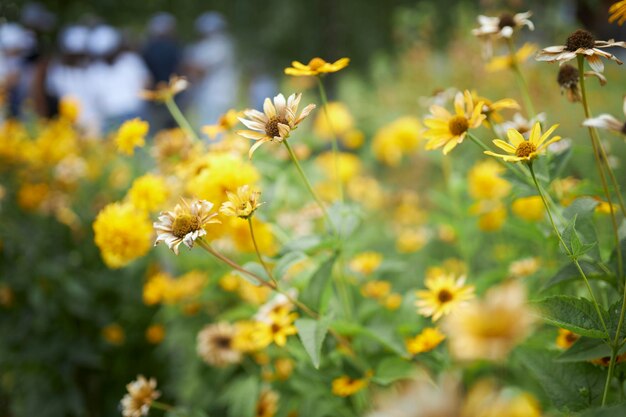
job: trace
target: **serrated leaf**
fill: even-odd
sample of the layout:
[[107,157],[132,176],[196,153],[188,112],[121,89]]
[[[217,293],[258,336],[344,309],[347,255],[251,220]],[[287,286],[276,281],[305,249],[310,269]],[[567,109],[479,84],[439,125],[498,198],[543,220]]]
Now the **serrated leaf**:
[[622,417],[626,416],[626,403],[610,407],[600,407],[588,410],[583,413],[580,417]]
[[556,357],[555,361],[562,362],[585,362],[611,355],[611,349],[603,340],[584,337],[582,337],[574,343],[571,347]]
[[[582,279],[582,278],[578,269],[574,263],[570,263],[563,267],[543,286],[542,290],[545,290],[559,284],[571,281]],[[607,280],[606,273],[595,262],[581,260],[578,262],[588,279],[602,279]]]
[[331,276],[334,263],[336,259],[335,254],[321,264],[317,270],[311,277],[308,284],[302,293],[301,300],[308,306],[318,311],[322,301],[322,297],[330,281]]
[[328,331],[329,321],[326,317],[318,320],[304,318],[296,320],[295,324],[301,342],[309,356],[315,368],[318,369],[320,365],[322,345]]
[[390,357],[382,360],[377,367],[372,380],[381,385],[388,385],[399,380],[411,378],[415,372],[415,370],[411,362],[395,357]]
[[576,198],[564,211],[563,214],[566,219],[575,220],[575,225],[576,235],[582,249],[574,251],[575,254],[580,252],[585,253],[599,260],[600,256],[599,249],[596,244],[598,240],[593,216],[598,202],[590,197]]
[[604,370],[589,363],[561,363],[555,361],[555,353],[534,348],[528,348],[516,350],[516,355],[525,367],[529,369],[557,408],[564,410],[577,411],[586,409],[592,405],[599,404],[602,394],[606,375]]
[[[605,338],[606,334],[603,327],[597,312],[592,302],[584,298],[579,298],[568,296],[553,296],[537,302],[536,303],[541,312],[544,319],[549,323],[568,330],[580,335],[595,338]],[[608,315],[600,306],[600,311],[603,316],[604,322],[607,323]]]

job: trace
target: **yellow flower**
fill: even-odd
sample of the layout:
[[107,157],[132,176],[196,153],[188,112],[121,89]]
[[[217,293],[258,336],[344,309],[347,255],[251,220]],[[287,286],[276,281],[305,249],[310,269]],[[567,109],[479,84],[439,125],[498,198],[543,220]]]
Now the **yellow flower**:
[[348,108],[344,103],[338,102],[329,102],[326,107],[326,111],[319,112],[316,117],[313,124],[313,129],[315,136],[325,140],[332,140],[335,136],[342,137],[354,128],[354,119]]
[[347,397],[352,395],[358,392],[367,387],[369,380],[368,378],[362,378],[358,379],[352,378],[346,375],[337,378],[332,381],[332,393],[337,396],[343,397]]
[[626,0],[618,1],[610,6],[609,11],[610,16],[609,17],[609,23],[613,23],[613,22],[617,21],[620,26],[626,21]]
[[491,122],[498,124],[502,123],[504,119],[500,113],[500,111],[508,109],[519,110],[520,106],[515,100],[508,98],[501,99],[496,101],[492,101],[484,97],[478,95],[476,91],[472,91],[472,97],[475,102],[482,102],[483,104],[481,112],[487,117],[484,121],[485,126],[489,127]]
[[305,119],[316,106],[312,104],[307,105],[298,116],[297,113],[302,94],[293,94],[286,99],[282,94],[275,96],[273,101],[266,97],[264,104],[263,112],[256,110],[245,110],[244,114],[247,119],[238,118],[249,130],[240,130],[235,133],[246,138],[257,141],[249,150],[249,158],[251,158],[253,153],[258,147],[267,142],[276,142],[281,143],[289,137],[292,130],[296,129],[301,121]]
[[241,278],[237,275],[233,273],[229,273],[219,278],[219,285],[223,290],[228,292],[232,292],[236,291],[239,287],[241,282]]
[[279,394],[274,391],[270,389],[264,389],[261,394],[257,403],[256,408],[255,417],[273,417],[276,413],[278,409]]
[[426,149],[430,150],[442,147],[444,155],[447,154],[459,144],[462,143],[469,129],[476,128],[480,126],[486,117],[482,112],[483,104],[481,101],[475,107],[470,92],[466,90],[464,93],[457,93],[454,100],[455,114],[453,115],[444,108],[434,104],[430,108],[431,116],[427,117],[424,122],[428,129],[424,134],[425,138],[429,139],[426,145]]
[[238,294],[241,299],[246,302],[256,305],[261,305],[266,302],[271,294],[272,290],[270,288],[253,284],[243,278],[239,278],[240,282],[238,286]]
[[413,338],[406,340],[406,346],[409,353],[416,355],[420,353],[431,351],[435,348],[445,339],[445,335],[437,328],[431,327],[427,327],[419,334]]
[[539,259],[534,257],[527,258],[521,259],[510,264],[509,269],[509,274],[513,277],[517,278],[521,278],[526,277],[533,274],[539,270],[540,264]]
[[308,64],[305,65],[298,61],[292,61],[292,67],[285,68],[284,72],[286,75],[299,76],[310,76],[336,72],[346,67],[349,63],[350,59],[345,57],[338,60],[333,63],[327,62],[324,59],[317,57],[310,59]]
[[[252,240],[248,224],[240,221],[236,218],[232,218],[228,224],[227,233],[232,239],[236,249],[242,252],[251,253],[255,252],[254,242]],[[268,256],[272,256],[277,252],[277,247],[273,232],[270,224],[262,221],[253,216],[252,221],[256,242],[261,253]]]
[[140,93],[142,97],[147,100],[161,102],[165,102],[172,99],[177,94],[185,90],[188,86],[187,80],[183,77],[172,75],[170,78],[168,84],[162,81],[157,84],[155,90],[144,90]]
[[160,397],[161,393],[156,390],[157,382],[153,377],[148,380],[143,376],[139,375],[136,380],[126,385],[126,388],[128,392],[121,401],[122,415],[124,417],[139,417],[148,415],[152,402]]
[[209,138],[213,140],[220,134],[231,130],[239,123],[239,119],[240,113],[234,109],[230,109],[220,117],[217,124],[204,126],[202,130]]
[[562,328],[558,328],[558,335],[556,340],[556,344],[559,348],[564,349],[569,349],[580,337],[580,336],[568,330]]
[[[486,67],[487,71],[491,72],[495,72],[503,70],[511,69],[514,65],[513,58],[509,55],[503,55],[505,56],[494,57],[487,63]],[[515,62],[520,63],[524,62],[532,55],[537,51],[538,47],[536,44],[529,43],[525,43],[520,49],[516,51],[515,56]]]
[[531,394],[524,392],[516,392],[509,389],[503,389],[497,386],[493,381],[485,379],[479,381],[472,386],[465,400],[461,411],[457,415],[468,417],[541,417],[542,413],[538,402]]
[[135,147],[142,148],[145,144],[145,137],[149,130],[149,125],[148,123],[137,118],[130,120],[123,123],[119,129],[115,137],[115,142],[119,152],[129,155],[133,155]]
[[493,140],[494,145],[511,155],[497,154],[491,151],[483,152],[488,155],[500,158],[507,162],[516,162],[521,161],[529,163],[545,150],[551,144],[560,140],[561,136],[555,136],[551,138],[549,137],[559,125],[556,124],[550,127],[546,132],[542,134],[541,129],[541,125],[537,122],[532,129],[528,140],[527,141],[521,133],[514,129],[507,130],[508,143],[498,139]]
[[357,129],[351,129],[342,135],[340,139],[344,146],[348,149],[354,150],[360,148],[364,144],[365,140],[365,134],[361,131]]
[[478,226],[481,231],[488,232],[492,232],[500,230],[504,224],[507,216],[507,211],[503,204],[499,203],[490,204],[488,209],[480,212],[478,222]]
[[293,324],[298,316],[297,313],[290,312],[289,307],[283,307],[272,310],[269,314],[269,321],[272,339],[276,345],[281,347],[285,346],[288,336],[296,334],[297,330],[294,324]]
[[385,195],[380,183],[374,178],[366,176],[357,176],[349,181],[347,185],[347,193],[350,198],[355,201],[358,202],[368,209],[376,209],[381,207],[384,202]]
[[211,213],[214,204],[204,200],[199,200],[195,201],[190,204],[182,200],[183,205],[177,204],[173,211],[163,211],[153,226],[157,233],[155,245],[161,242],[165,242],[170,249],[177,255],[180,244],[183,243],[191,249],[196,239],[206,235],[206,231],[204,227],[209,224],[220,223],[215,217],[218,213]]
[[204,362],[212,366],[221,367],[240,362],[242,356],[240,351],[234,347],[234,338],[237,332],[236,327],[227,322],[221,322],[207,325],[198,333],[196,349],[197,353]]
[[427,230],[423,228],[414,229],[416,228],[402,228],[399,232],[396,238],[396,250],[400,253],[413,253],[422,249],[428,242],[429,238],[429,234]]
[[105,340],[109,343],[113,345],[122,345],[125,340],[125,333],[123,329],[118,323],[113,323],[106,326],[102,329],[102,335]]
[[511,208],[513,213],[517,216],[527,221],[540,221],[544,219],[545,215],[545,210],[541,196],[530,196],[528,197],[522,197],[513,201]]
[[369,281],[364,284],[361,289],[361,293],[364,297],[377,299],[381,299],[388,296],[391,290],[391,285],[388,281],[380,280],[372,280],[374,281]]
[[474,286],[465,285],[465,276],[457,278],[451,274],[443,274],[427,277],[425,281],[426,290],[421,290],[416,292],[417,300],[416,305],[420,314],[427,317],[432,317],[432,321],[436,321],[443,316],[448,314],[468,300],[474,298]]
[[18,204],[24,211],[33,211],[37,210],[48,197],[51,192],[49,186],[45,183],[23,183],[18,190],[17,199]]
[[259,321],[240,321],[235,324],[235,335],[233,341],[233,347],[242,352],[256,352],[265,348],[271,344],[273,340],[271,326],[267,323]]
[[151,212],[161,208],[161,207],[168,197],[169,192],[164,178],[160,176],[152,174],[146,174],[136,179],[128,192],[129,199],[132,204],[139,209]]
[[424,128],[418,119],[413,117],[402,117],[380,128],[375,135],[372,142],[372,148],[375,158],[389,166],[397,166],[400,162],[402,157],[418,149],[424,134]]
[[59,115],[62,119],[66,120],[71,123],[73,123],[77,120],[80,113],[80,103],[75,97],[67,96],[63,96],[59,102]]
[[293,360],[289,358],[278,358],[274,363],[275,372],[278,379],[283,380],[283,381],[288,379],[292,373],[295,365]]
[[249,219],[253,214],[263,203],[258,202],[261,192],[254,190],[248,185],[244,185],[236,189],[236,193],[226,192],[229,201],[223,202],[219,212],[227,216],[238,217],[242,219]]
[[161,324],[154,324],[149,326],[146,330],[145,335],[147,341],[152,344],[157,344],[161,343],[165,336],[165,327]]
[[475,199],[485,199],[489,200],[496,199],[500,199],[506,196],[510,192],[511,184],[500,176],[506,169],[493,160],[485,160],[475,164],[470,171],[468,176],[469,188],[468,190],[471,197]]
[[113,203],[104,207],[98,214],[93,224],[95,244],[99,247],[104,262],[110,268],[119,268],[144,255],[148,252],[151,246],[150,241],[153,232],[147,214],[131,205],[126,203]]
[[526,338],[530,331],[534,320],[532,310],[527,306],[526,292],[522,285],[516,282],[511,282],[489,289],[483,301],[475,300],[453,311],[444,323],[443,328],[448,337],[450,351],[457,359],[466,360],[486,359],[494,361],[500,361],[506,359],[511,349]]
[[[344,152],[337,152],[337,161],[338,175],[339,179],[342,183],[346,183],[359,174],[362,170],[362,166],[359,158],[355,154]],[[325,175],[334,181],[336,181],[335,158],[333,152],[323,152],[315,159],[315,163]]]
[[385,308],[389,310],[397,310],[402,305],[403,299],[402,294],[392,293],[385,298],[382,303]]
[[349,263],[349,267],[354,271],[359,273],[363,275],[370,275],[378,269],[382,262],[383,258],[382,254],[377,252],[369,251],[367,252],[363,252],[355,256],[351,259]]

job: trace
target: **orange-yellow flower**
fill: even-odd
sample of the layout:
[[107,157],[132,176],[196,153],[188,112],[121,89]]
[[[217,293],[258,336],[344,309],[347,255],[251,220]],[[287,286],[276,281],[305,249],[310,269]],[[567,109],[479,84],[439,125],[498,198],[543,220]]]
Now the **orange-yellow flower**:
[[327,62],[324,59],[317,57],[310,59],[308,64],[305,65],[298,61],[292,61],[292,67],[285,68],[284,72],[286,75],[299,76],[310,76],[336,72],[346,67],[349,63],[350,59],[345,57],[338,60],[333,63]]

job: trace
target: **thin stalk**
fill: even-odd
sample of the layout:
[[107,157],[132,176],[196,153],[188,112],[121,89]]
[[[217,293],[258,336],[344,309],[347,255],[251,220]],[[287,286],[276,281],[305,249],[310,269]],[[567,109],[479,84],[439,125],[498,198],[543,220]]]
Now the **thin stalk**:
[[566,244],[554,221],[551,210],[548,203],[536,178],[532,164],[528,164],[529,170],[535,186],[546,209],[549,219],[554,231],[563,247],[570,258],[575,264],[581,276],[582,277],[589,292],[596,311],[603,327],[603,329],[607,336],[607,340],[610,340],[610,335],[602,314],[588,279],[579,262],[577,256],[574,256]]
[[507,38],[507,43],[509,48],[511,63],[511,67],[516,77],[516,80],[520,89],[526,110],[530,119],[534,118],[536,114],[529,91],[528,85],[525,80],[521,71],[515,52],[515,49],[512,38]]
[[255,237],[254,230],[252,222],[252,216],[248,216],[247,220],[249,227],[251,237],[255,250],[257,256],[261,264],[271,280],[278,288],[278,284],[271,271],[263,259],[261,254]]
[[175,407],[168,404],[156,401],[152,401],[150,407],[153,408],[165,411],[170,411],[174,409]]
[[338,235],[338,231],[333,223],[330,218],[325,206],[314,190],[302,168],[299,162],[297,157],[286,139],[283,142],[297,170],[307,189],[320,208],[321,208],[327,221],[332,229],[335,235]]
[[186,132],[194,141],[199,142],[200,140],[196,133],[185,117],[182,113],[172,97],[170,97],[164,102],[166,106],[170,113],[182,130]]
[[323,110],[329,127],[333,135],[332,140],[332,147],[334,163],[335,179],[336,179],[340,201],[342,203],[344,202],[344,198],[343,187],[340,176],[339,167],[339,161],[338,140],[336,132],[333,127],[332,123],[328,109],[328,102],[326,92],[322,81],[320,76],[316,76],[317,79],[320,97],[323,105]]

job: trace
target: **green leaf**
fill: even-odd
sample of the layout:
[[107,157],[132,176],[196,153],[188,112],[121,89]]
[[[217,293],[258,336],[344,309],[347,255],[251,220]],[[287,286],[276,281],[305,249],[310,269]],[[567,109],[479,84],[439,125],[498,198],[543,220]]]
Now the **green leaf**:
[[411,378],[415,372],[415,369],[409,361],[394,357],[390,357],[382,360],[377,367],[372,380],[381,385],[388,385],[399,380]]
[[611,355],[611,349],[603,340],[584,337],[582,337],[574,343],[571,347],[559,355],[555,360],[559,362],[585,362]]
[[230,417],[254,417],[259,394],[259,382],[255,376],[248,376],[236,380],[229,383],[229,385],[223,397],[228,405]]
[[307,259],[307,255],[300,251],[288,252],[277,261],[273,271],[273,275],[275,276],[277,280],[282,280],[283,278],[291,267],[301,261]]
[[610,407],[600,407],[588,410],[579,417],[624,417],[626,414],[626,403]]
[[[610,260],[610,264],[617,277],[618,274],[618,269],[617,252],[617,248],[614,248],[614,249],[611,254]],[[620,244],[622,256],[622,258],[624,262],[624,271],[622,272],[626,272],[626,239],[622,239],[621,241],[620,239]]]
[[347,204],[335,203],[329,208],[328,213],[331,220],[337,229],[341,238],[345,239],[351,236],[358,227],[362,219],[362,213],[358,205],[354,204]]
[[[270,282],[270,278],[264,268],[260,263],[256,262],[249,262],[243,265],[243,267],[246,270]],[[247,274],[237,270],[233,270],[233,273],[241,277],[247,281],[259,287],[260,283],[255,279]]]
[[317,311],[319,311],[323,295],[330,281],[333,266],[336,259],[336,255],[334,255],[322,263],[315,273],[311,277],[308,284],[305,288],[302,293],[301,299],[303,303]]
[[296,320],[295,324],[301,342],[309,356],[315,368],[319,369],[321,357],[321,353],[322,345],[328,331],[329,323],[328,318],[322,318],[318,320],[305,318]]
[[586,243],[581,240],[581,236],[576,228],[576,223],[578,218],[576,214],[573,217],[562,231],[561,234],[563,240],[571,253],[572,257],[578,258],[596,246],[597,241]]
[[[578,269],[574,263],[570,263],[563,267],[543,286],[542,290],[545,290],[559,284],[582,279],[582,278]],[[599,279],[608,280],[606,273],[597,263],[580,259],[579,264],[584,272],[588,279]]]
[[535,348],[526,348],[516,350],[516,355],[527,369],[528,368],[557,408],[572,411],[579,411],[599,403],[604,388],[605,370],[591,364],[583,362],[575,363],[564,363],[555,361],[555,353]]
[[[579,298],[568,296],[553,296],[537,302],[536,303],[542,313],[543,318],[549,323],[568,330],[580,335],[595,338],[605,338],[606,334],[595,308],[591,301],[584,298]],[[607,313],[600,306],[600,311],[606,324],[608,317]]]
[[392,328],[388,327],[376,327],[368,328],[356,323],[344,321],[336,321],[331,325],[336,331],[342,335],[351,336],[363,336],[376,341],[389,350],[406,359],[410,358],[403,343],[399,341]]
[[[599,249],[597,245],[598,240],[593,216],[598,202],[592,198],[588,197],[576,198],[564,211],[563,214],[566,219],[574,220],[577,238],[585,252],[589,252],[589,255],[596,259],[600,259]],[[574,251],[576,254],[578,251]]]

